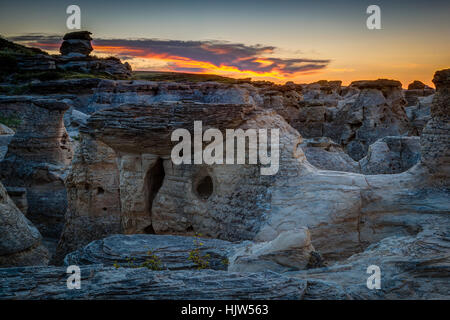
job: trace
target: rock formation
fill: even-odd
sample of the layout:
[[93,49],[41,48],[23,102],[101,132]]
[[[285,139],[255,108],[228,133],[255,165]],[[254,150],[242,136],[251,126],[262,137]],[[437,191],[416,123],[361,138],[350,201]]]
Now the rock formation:
[[8,146],[12,139],[15,132],[11,129],[4,125],[0,123],[0,162],[4,157],[8,149]]
[[240,245],[221,240],[168,235],[158,235],[137,234],[133,235],[114,235],[101,240],[94,241],[82,248],[67,255],[64,260],[64,265],[83,265],[102,264],[106,266],[111,266],[115,265],[119,267],[140,266],[154,255],[160,260],[160,268],[170,270],[181,270],[196,269],[199,267],[193,261],[189,259],[191,252],[198,249],[198,255],[205,258],[205,269],[223,270],[227,270],[228,266],[228,258]]
[[63,122],[64,113],[70,106],[58,100],[32,97],[8,97],[0,99],[0,108],[20,112],[21,122],[9,146],[7,154],[0,164],[0,178],[6,187],[13,187],[26,188],[28,208],[26,215],[38,228],[44,236],[59,237],[67,205],[67,201],[64,181],[66,170],[72,159],[72,149]]
[[[205,270],[201,272],[188,270],[165,272],[160,272],[143,269],[104,267],[97,265],[81,267],[81,282],[85,284],[80,290],[67,290],[66,279],[67,275],[65,267],[31,268],[20,268],[0,269],[0,287],[5,289],[0,291],[0,299],[26,299],[30,300],[55,299],[74,299],[78,300],[95,299],[125,299],[152,300],[159,299],[164,300],[185,299],[198,300],[215,299],[219,300],[226,299],[230,300],[249,299],[261,300],[266,299],[296,300],[305,299],[350,299],[339,286],[333,287],[321,281],[307,281],[289,277],[273,272],[251,273],[230,273],[225,271]],[[29,287],[35,288],[30,292]]]
[[[2,184],[0,182],[0,268],[16,266],[41,265],[46,265],[48,261],[48,254],[47,249],[41,243],[41,236],[39,232],[15,205],[8,195]],[[3,287],[0,291],[3,291]]]
[[[436,72],[434,80],[437,92],[416,81],[405,91],[396,80],[356,81],[346,87],[339,81],[320,81],[310,84],[256,82],[246,81],[227,83],[210,82],[194,83],[84,79],[33,82],[22,88],[28,95],[0,97],[0,116],[18,123],[15,133],[1,126],[0,141],[6,154],[0,166],[0,207],[0,266],[46,265],[49,254],[43,249],[38,230],[53,244],[60,235],[57,251],[51,262],[81,265],[84,284],[81,290],[66,290],[65,267],[0,268],[0,298],[68,298],[79,299],[102,298],[215,298],[322,298],[448,298],[449,239],[449,129],[450,73],[449,69]],[[201,121],[203,130],[216,128],[223,134],[229,129],[279,130],[279,142],[270,142],[271,153],[279,151],[278,171],[272,175],[261,175],[264,164],[174,164],[170,156],[174,146],[171,136],[175,129],[185,129],[193,137],[195,121]],[[127,78],[132,74],[130,68],[116,59],[100,59],[89,55],[92,50],[90,33],[66,34],[61,50],[62,56],[50,56],[43,53],[28,54],[18,60],[18,70],[50,70],[91,73],[112,78]],[[374,264],[383,268],[383,290],[369,291],[365,285],[367,266]],[[156,256],[160,258],[163,271],[150,270],[148,262]],[[192,257],[197,254],[209,261],[200,268]],[[2,85],[2,92],[12,92],[18,88]],[[36,225],[36,229],[20,210]]]
[[442,183],[448,185],[448,179],[450,175],[450,140],[449,138],[450,132],[450,69],[436,71],[433,80],[437,91],[433,99],[431,110],[432,117],[423,130],[421,137],[421,141],[422,163],[436,176],[442,179]]
[[324,136],[328,136],[345,146],[347,153],[354,159],[358,161],[366,155],[370,145],[380,138],[391,135],[392,136],[402,135],[407,133],[409,129],[409,122],[404,109],[405,102],[402,94],[401,83],[397,81],[380,79],[375,81],[355,81],[349,86],[360,90],[353,103],[351,100],[343,105],[342,109],[337,112],[328,126]]
[[72,73],[85,73],[91,76],[96,75],[102,78],[121,79],[130,79],[132,69],[129,63],[123,63],[116,57],[100,58],[89,55],[93,50],[91,43],[91,33],[87,31],[78,31],[65,34],[60,49],[61,55],[51,55],[38,49],[21,46],[0,38],[0,45],[3,47],[9,47],[11,55],[7,61],[2,61],[2,66],[0,69],[0,76],[6,76],[6,79],[15,79],[21,82],[25,79],[32,79],[41,77],[45,80],[64,78]]
[[[423,203],[432,203],[436,206],[434,210],[440,214],[446,210],[442,201],[446,196],[445,192],[434,192],[427,196],[426,180],[420,183],[415,181],[428,173],[423,165],[397,176],[368,176],[317,170],[308,163],[300,146],[302,139],[281,117],[272,112],[242,106],[205,104],[176,103],[157,105],[126,105],[97,112],[88,120],[88,126],[95,137],[110,146],[119,155],[119,165],[122,226],[126,232],[143,232],[151,226],[152,232],[189,234],[194,231],[226,240],[237,240],[272,241],[284,231],[308,226],[312,244],[326,259],[335,260],[342,259],[393,233],[408,234],[418,226],[420,214],[426,208],[414,206],[408,209],[415,216],[413,226],[407,224],[400,226],[394,221],[404,214],[399,206],[383,208],[383,201],[391,202],[394,195],[415,193],[411,190],[421,190]],[[280,128],[280,172],[274,176],[260,176],[252,165],[213,165],[207,166],[173,165],[169,158],[171,146],[166,143],[169,139],[169,133],[178,126],[192,130],[193,119],[204,119],[204,127],[233,128]],[[385,94],[393,100],[397,93],[398,83],[379,81],[356,83],[363,93],[384,99],[383,88],[387,88]],[[165,177],[155,196],[148,193],[146,175],[161,174],[162,170]],[[211,183],[210,189],[204,198],[197,187],[209,176]],[[152,171],[159,160],[163,162],[163,169]],[[392,197],[381,201],[388,189]],[[377,209],[371,209],[373,199],[377,199]],[[370,227],[362,226],[364,220],[370,221]],[[154,199],[150,207],[146,199]],[[330,237],[336,240],[332,243],[328,242]],[[215,114],[213,119],[207,114]]]
[[75,32],[68,33],[63,37],[63,41],[60,48],[60,53],[65,56],[71,55],[72,56],[88,56],[93,50],[91,43],[92,38],[91,37],[92,32],[84,31],[79,31]]
[[362,173],[371,175],[376,174],[391,174],[404,172],[420,161],[420,138],[414,136],[410,137],[404,136],[400,137],[394,136],[387,136],[370,145],[367,156],[359,161],[360,168]]
[[338,171],[361,173],[359,164],[348,155],[344,150],[341,145],[336,143],[329,138],[325,137],[320,137],[318,138],[303,139],[303,141],[300,145],[309,163],[320,169]]
[[81,140],[74,157],[71,170],[66,180],[65,184],[67,191],[68,207],[64,226],[55,257],[53,261],[57,263],[61,263],[66,254],[79,248],[94,240],[113,234],[122,233],[120,199],[119,173],[116,161],[116,155],[114,151],[103,143],[95,140],[85,133],[80,133]]
[[417,80],[408,85],[408,90],[405,90],[405,98],[407,102],[407,106],[415,105],[418,103],[419,97],[425,97],[431,95],[435,93],[434,89]]

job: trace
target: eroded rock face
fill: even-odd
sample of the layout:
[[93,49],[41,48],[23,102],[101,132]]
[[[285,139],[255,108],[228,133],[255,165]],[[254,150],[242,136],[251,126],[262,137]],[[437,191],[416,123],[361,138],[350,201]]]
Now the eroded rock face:
[[433,100],[434,94],[428,96],[424,97],[418,97],[416,105],[410,106],[405,108],[406,113],[410,121],[412,128],[410,134],[419,136],[427,122],[431,119],[431,105]]
[[[231,116],[219,124],[207,121],[207,125],[236,128],[280,128],[280,170],[275,176],[261,176],[257,167],[249,165],[173,165],[169,158],[168,140],[158,140],[175,127],[173,123],[161,126],[153,122],[162,123],[165,116],[177,114],[186,122],[182,125],[192,131],[192,119],[208,119],[207,112],[218,113],[216,107],[205,105],[197,110],[195,104],[178,103],[171,107],[147,109],[137,106],[123,107],[99,112],[90,119],[88,125],[96,136],[121,154],[122,159],[126,159],[126,165],[119,165],[119,172],[126,172],[126,177],[143,177],[151,166],[142,163],[153,163],[156,155],[163,161],[164,179],[152,203],[151,214],[142,206],[128,205],[133,203],[144,204],[143,199],[148,198],[142,190],[142,178],[136,179],[137,183],[121,190],[122,209],[127,206],[122,199],[127,198],[128,207],[138,209],[121,212],[132,229],[140,225],[141,231],[148,222],[156,233],[170,233],[191,234],[196,232],[226,240],[252,240],[266,243],[277,238],[282,232],[308,226],[313,247],[329,260],[340,260],[391,234],[412,234],[423,221],[417,218],[399,225],[405,209],[416,217],[428,206],[424,203],[435,203],[432,211],[440,214],[447,210],[443,200],[446,196],[445,192],[436,192],[427,185],[427,169],[421,166],[410,172],[394,176],[371,177],[362,175],[318,170],[309,164],[301,148],[302,137],[282,118],[272,111],[263,112],[253,108],[246,112],[240,112],[239,121],[235,122]],[[353,106],[360,106],[359,112],[374,112],[378,116],[389,113],[395,118],[395,110],[402,112],[403,104],[399,82],[381,80],[377,81],[366,81],[354,84],[360,92]],[[407,210],[396,204],[395,196],[405,198]],[[358,118],[367,122],[367,130],[375,125],[374,118]],[[209,187],[207,193],[202,186],[207,179]],[[396,106],[388,111],[381,111],[381,107]],[[401,127],[401,120],[396,128],[394,120],[393,131]],[[192,118],[187,113],[183,109],[192,111]],[[388,120],[380,124],[387,127]],[[414,195],[420,197],[421,201],[415,200]],[[135,198],[139,202],[129,202]],[[147,119],[146,114],[153,116]]]
[[60,263],[66,254],[83,246],[94,240],[113,234],[122,233],[120,199],[119,176],[115,152],[103,143],[93,139],[88,135],[82,132],[80,136],[80,144],[76,151],[70,172],[65,182],[65,186],[67,190],[68,206],[63,230],[53,262]]
[[409,122],[404,109],[405,102],[402,93],[400,82],[392,80],[377,80],[373,81],[356,81],[350,85],[360,90],[354,102],[346,103],[337,113],[334,119],[328,128],[331,132],[325,135],[333,138],[344,146],[347,152],[356,162],[365,156],[370,145],[380,138],[385,136],[394,135],[402,135],[407,133],[409,129]]
[[24,266],[35,265],[46,265],[48,261],[48,252],[41,244],[41,236],[39,232],[15,205],[8,195],[2,184],[0,182],[0,267]]
[[421,137],[422,162],[430,170],[436,178],[442,179],[442,183],[448,185],[448,179],[450,175],[450,125],[450,68],[445,70],[437,71],[434,76],[433,81],[436,87],[437,92],[434,96],[431,108],[431,113],[432,117],[423,130]]
[[388,136],[377,141],[369,147],[369,150],[367,156],[360,160],[359,163],[362,173],[370,175],[373,174],[391,174],[404,172],[420,161],[420,137],[410,137],[404,136],[400,137],[396,136]]
[[[143,268],[138,269],[106,267],[98,265],[81,267],[81,278],[82,288],[78,290],[67,290],[67,279],[66,267],[56,267],[40,268],[36,267],[0,269],[0,286],[5,289],[0,291],[0,299],[100,299],[162,299],[166,300],[181,299],[205,300],[210,299],[248,299],[279,299],[286,300],[313,299],[319,296],[323,299],[350,299],[340,287],[314,280],[310,281],[286,277],[275,272],[252,273],[229,273],[225,271],[207,270],[201,272],[188,270],[176,271],[153,271]],[[36,289],[29,292],[30,286]]]
[[26,97],[2,97],[0,101],[2,108],[6,105],[6,109],[20,111],[21,121],[16,133],[10,143],[5,157],[0,164],[0,178],[7,187],[21,187],[26,188],[28,207],[27,216],[45,236],[58,237],[62,227],[63,219],[67,205],[67,201],[64,181],[66,170],[72,159],[72,149],[63,122],[64,113],[69,107],[66,103],[52,99],[44,99],[24,96]]
[[408,85],[408,90],[405,90],[405,98],[407,102],[407,106],[415,105],[419,102],[419,98],[421,97],[425,97],[431,95],[435,93],[435,90],[421,82],[416,80],[417,81],[415,81]]
[[329,138],[325,137],[304,139],[302,144],[300,145],[309,163],[310,163],[319,169],[360,173],[360,169],[359,164],[348,155],[339,144],[336,143]]
[[252,243],[239,249],[229,258],[230,262],[229,271],[259,272],[269,270],[280,272],[285,272],[291,270],[303,270],[310,266],[313,256],[314,248],[311,243],[310,234],[307,228],[302,228],[282,232],[274,239],[270,241],[257,243]]
[[[289,273],[289,276],[305,279],[321,280],[327,283],[343,287],[345,292],[357,299],[449,299],[448,269],[450,265],[449,253],[450,249],[447,239],[449,235],[448,219],[443,216],[430,224],[434,226],[432,230],[428,229],[419,232],[417,236],[404,236],[398,235],[385,238],[367,248],[364,252],[354,255],[342,262],[323,268],[306,270],[296,273]],[[372,265],[378,266],[381,271],[381,288],[377,290],[368,290],[366,286],[367,268]]]
[[13,130],[4,125],[0,123],[0,161],[3,159],[7,152],[9,143],[10,143],[15,133]]

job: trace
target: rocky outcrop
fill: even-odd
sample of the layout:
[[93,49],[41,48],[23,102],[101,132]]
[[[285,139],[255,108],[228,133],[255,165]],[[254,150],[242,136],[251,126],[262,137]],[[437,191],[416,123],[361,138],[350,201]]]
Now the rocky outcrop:
[[[222,120],[220,113],[235,110],[235,106],[200,105],[187,103],[175,103],[164,106],[124,106],[99,112],[90,118],[88,125],[93,135],[114,149],[121,155],[119,174],[136,182],[131,186],[121,185],[122,214],[131,230],[137,226],[142,230],[151,225],[156,233],[176,233],[187,234],[196,232],[226,240],[253,240],[257,242],[269,242],[277,238],[282,232],[307,226],[311,235],[311,244],[329,261],[342,259],[391,234],[409,234],[423,222],[419,217],[424,210],[439,214],[447,210],[443,201],[447,196],[445,191],[435,191],[427,183],[427,169],[421,166],[400,175],[370,176],[317,170],[309,164],[301,148],[302,137],[274,112],[251,108],[245,112],[239,111],[239,122],[229,115]],[[168,157],[171,147],[167,145],[168,137],[164,132],[177,128],[178,124],[191,131],[193,119],[205,119],[204,126],[223,128],[280,128],[280,170],[275,176],[261,176],[254,165],[173,165]],[[387,102],[403,111],[399,82],[379,80],[356,83],[359,89],[357,105],[368,114],[371,105],[364,102],[366,98],[374,102],[371,106],[381,115],[390,111],[379,111]],[[160,158],[163,164],[164,179],[155,197],[146,194],[142,177],[150,172],[156,158]],[[398,224],[405,210],[414,216],[411,221]],[[151,207],[131,205],[144,203],[145,199],[154,199]],[[395,203],[394,197],[404,198],[406,209]],[[205,195],[200,187],[207,179],[210,187]],[[207,116],[210,111],[218,116],[212,120]],[[367,130],[375,123],[367,120]],[[425,203],[434,203],[431,210]],[[419,202],[413,195],[422,197]],[[387,126],[386,120],[382,126]]]
[[20,211],[24,214],[26,214],[28,210],[28,206],[27,193],[26,188],[20,187],[7,187],[6,190],[8,194],[11,199],[15,204]]
[[406,134],[409,129],[409,122],[404,109],[405,102],[402,94],[401,83],[397,81],[380,79],[373,81],[357,81],[352,83],[351,86],[361,90],[353,102],[346,103],[337,113],[328,127],[330,134],[325,134],[345,146],[346,151],[353,159],[358,161],[365,156],[370,145],[380,138],[386,136],[390,135],[394,136]]
[[303,228],[281,232],[275,239],[266,242],[252,243],[244,246],[236,250],[229,259],[230,263],[228,270],[231,271],[260,272],[268,270],[279,272],[284,272],[294,270],[302,270],[314,265],[315,268],[322,261],[313,260],[320,257],[315,251],[311,243],[310,234],[307,228]]
[[407,106],[417,105],[420,97],[426,97],[435,93],[435,90],[421,82],[416,80],[417,81],[415,81],[408,85],[408,90],[404,91],[406,102],[407,100]]
[[367,156],[360,160],[359,163],[361,173],[370,175],[377,174],[391,174],[404,172],[420,161],[420,137],[394,136],[389,136],[381,139],[370,145]]
[[410,134],[413,135],[420,136],[423,129],[426,124],[431,118],[431,105],[433,100],[434,94],[424,97],[419,97],[417,100],[416,105],[410,106],[405,108],[406,113],[410,122],[411,126]]
[[228,266],[228,257],[240,246],[223,240],[169,235],[155,235],[139,234],[137,235],[116,235],[92,242],[84,247],[67,255],[64,260],[64,265],[77,265],[100,264],[107,266],[116,266],[125,268],[129,267],[140,266],[149,259],[156,257],[160,262],[160,268],[170,270],[195,269],[199,267],[190,257],[196,249],[199,258],[200,256],[205,262],[204,267],[208,269],[223,270],[227,270]]
[[4,125],[0,123],[0,161],[3,159],[7,152],[9,143],[10,143],[15,133],[13,130]]
[[[319,296],[323,299],[349,299],[340,286],[333,286],[321,281],[308,281],[287,277],[274,272],[252,273],[231,273],[216,270],[194,271],[186,270],[169,272],[165,271],[152,271],[144,268],[134,269],[130,268],[126,269],[95,265],[81,267],[81,290],[67,290],[67,275],[65,267],[56,267],[40,268],[36,267],[0,269],[0,299],[27,299],[31,300],[44,299],[140,299],[160,299],[167,300],[180,299],[203,300],[272,299],[292,300],[307,299],[315,299]],[[35,288],[30,292],[29,287]]]
[[358,161],[366,155],[370,144],[387,135],[402,135],[408,133],[410,129],[409,121],[404,109],[405,102],[402,91],[400,82],[392,80],[381,79],[372,81],[367,80],[354,82],[348,87],[342,88],[339,82],[328,82],[324,81],[313,84],[303,86],[302,97],[297,103],[297,111],[289,117],[283,115],[290,125],[297,129],[304,138],[328,137],[342,145],[346,151],[354,160]]
[[61,55],[52,55],[35,48],[30,48],[18,45],[3,39],[0,39],[2,45],[10,48],[9,55],[2,58],[2,67],[0,71],[2,78],[22,82],[28,79],[35,79],[44,80],[65,78],[66,75],[72,75],[73,72],[89,74],[89,78],[96,74],[99,78],[124,79],[130,79],[132,69],[129,63],[123,63],[116,57],[100,58],[89,55],[93,50],[91,43],[91,33],[87,31],[69,32],[64,37],[60,49]]
[[336,143],[329,138],[324,137],[304,139],[300,145],[309,163],[320,169],[338,171],[351,172],[360,173],[360,169],[359,164],[348,155],[339,144]]
[[64,185],[65,172],[72,159],[72,149],[63,122],[64,113],[69,107],[66,103],[52,99],[45,99],[29,96],[22,97],[8,97],[0,99],[0,107],[10,110],[16,110],[21,117],[21,122],[8,148],[8,152],[0,165],[0,178],[6,187],[15,187],[26,188],[28,207],[27,216],[45,236],[58,237],[62,227],[63,219],[67,204],[66,192]]
[[71,170],[65,182],[67,193],[68,205],[63,229],[53,263],[61,263],[66,254],[79,248],[94,240],[122,232],[121,219],[119,175],[115,152],[103,143],[95,140],[81,131],[80,136],[80,142],[74,157]]
[[450,174],[450,85],[450,68],[445,70],[437,71],[434,76],[433,81],[436,87],[437,92],[434,96],[431,108],[431,113],[432,117],[423,130],[421,137],[421,144],[422,162],[433,174],[438,179],[442,179],[441,182],[447,185]]
[[92,37],[91,39],[91,32],[85,31],[78,31],[76,32],[67,33],[63,38],[63,41],[60,48],[60,53],[63,55],[87,56],[93,51],[91,44]]
[[5,125],[0,123],[0,136],[7,135],[14,135],[15,133],[15,131]]
[[39,232],[15,205],[8,195],[2,184],[0,182],[0,268],[16,266],[46,265],[48,261],[48,252],[41,244],[41,236]]
[[337,144],[327,137],[304,139],[302,144],[299,145],[302,149],[309,163],[320,169],[337,171],[361,173],[366,175],[383,174],[391,174],[404,172],[420,161],[420,138],[413,136],[388,136],[378,140],[369,147],[368,154],[358,162],[354,161],[343,149],[339,144]]
[[[337,286],[342,286],[345,292],[357,299],[421,299],[425,300],[434,299],[449,299],[448,270],[450,266],[450,247],[448,241],[449,233],[448,220],[441,220],[443,225],[439,226],[439,221],[434,222],[435,229],[420,232],[417,236],[394,236],[385,238],[367,248],[364,252],[357,254],[342,262],[325,268],[311,269],[289,274],[291,276],[309,280],[313,279]],[[368,290],[366,284],[370,273],[367,272],[369,266],[380,267],[381,277],[380,289]]]
[[127,268],[143,266],[145,262],[159,260],[158,268],[170,270],[195,269],[208,269],[244,272],[270,271],[283,272],[295,270],[300,270],[311,267],[317,267],[322,262],[320,256],[312,247],[308,230],[304,228],[285,232],[272,241],[267,242],[255,243],[248,241],[234,243],[216,239],[202,238],[198,236],[192,237],[168,235],[116,235],[94,241],[82,248],[68,254],[64,260],[64,265],[78,265],[99,264]]

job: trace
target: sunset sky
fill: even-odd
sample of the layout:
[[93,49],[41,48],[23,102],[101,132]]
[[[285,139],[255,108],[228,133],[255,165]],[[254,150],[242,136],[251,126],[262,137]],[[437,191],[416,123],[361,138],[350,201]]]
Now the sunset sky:
[[[93,34],[94,55],[116,55],[129,62],[135,70],[155,70],[208,73],[241,78],[246,77],[283,83],[289,81],[304,83],[323,79],[340,80],[347,84],[354,80],[388,78],[400,80],[405,88],[412,80],[420,80],[429,85],[436,70],[450,67],[450,1],[356,1],[284,1],[233,1],[173,0],[157,1],[145,0],[109,1],[48,1],[0,1],[0,34],[11,40],[53,51],[58,50],[62,35],[69,31],[66,27],[66,7],[71,4],[78,4],[81,9],[82,30],[90,30]],[[381,30],[368,30],[366,26],[366,9],[372,3],[381,7]]]

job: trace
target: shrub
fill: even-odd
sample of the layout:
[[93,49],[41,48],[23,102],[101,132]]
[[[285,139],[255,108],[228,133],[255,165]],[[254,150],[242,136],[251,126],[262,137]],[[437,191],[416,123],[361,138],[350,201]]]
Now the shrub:
[[21,119],[15,116],[1,116],[0,114],[0,123],[1,123],[8,127],[12,129],[17,129],[21,123]]
[[[156,271],[159,271],[163,269],[161,261],[159,257],[151,251],[149,250],[147,253],[148,257],[146,259],[143,263],[139,264],[136,263],[136,258],[128,257],[126,260],[126,264],[123,266],[126,268],[145,268]],[[116,269],[120,268],[121,267],[117,261],[115,261],[113,265]]]
[[204,269],[209,267],[209,262],[210,256],[209,254],[201,255],[200,249],[204,244],[205,243],[201,242],[200,236],[202,235],[196,233],[195,236],[194,241],[195,249],[191,250],[189,254],[188,260],[192,261],[196,266],[198,270]]

